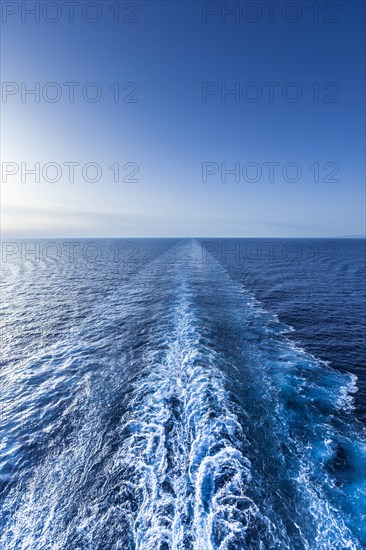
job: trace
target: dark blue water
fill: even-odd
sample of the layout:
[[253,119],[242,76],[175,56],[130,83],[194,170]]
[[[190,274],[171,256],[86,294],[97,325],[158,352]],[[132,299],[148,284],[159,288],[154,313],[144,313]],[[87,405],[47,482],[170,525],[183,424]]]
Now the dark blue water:
[[199,549],[364,549],[366,537],[362,519],[365,512],[364,442],[362,396],[365,392],[364,349],[364,240],[316,241],[203,240],[71,241],[3,243],[2,339],[0,485],[0,549]]

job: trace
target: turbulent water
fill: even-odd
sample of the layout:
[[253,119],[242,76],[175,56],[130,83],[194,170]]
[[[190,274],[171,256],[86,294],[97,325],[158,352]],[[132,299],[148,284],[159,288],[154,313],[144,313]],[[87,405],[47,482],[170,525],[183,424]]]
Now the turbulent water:
[[355,373],[322,361],[296,341],[296,332],[272,311],[266,311],[237,273],[218,254],[219,248],[196,240],[122,243],[122,256],[112,258],[110,243],[100,241],[103,254],[94,261],[57,256],[57,243],[41,257],[26,256],[20,242],[5,249],[11,252],[4,263],[3,312],[3,340],[4,360],[1,374],[0,549],[180,550],[289,549],[362,549],[366,544],[362,518],[365,512],[364,439],[354,400],[360,382]]

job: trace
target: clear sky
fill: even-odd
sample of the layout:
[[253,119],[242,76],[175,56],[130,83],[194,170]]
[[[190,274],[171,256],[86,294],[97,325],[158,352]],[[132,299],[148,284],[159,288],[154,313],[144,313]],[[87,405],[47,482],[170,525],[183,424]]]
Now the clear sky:
[[[361,1],[333,2],[233,2],[167,1],[117,2],[113,1],[64,3],[29,2],[2,2],[2,180],[3,235],[64,237],[71,236],[204,236],[331,237],[363,234],[365,201],[365,3]],[[26,12],[39,5],[39,17]],[[36,175],[25,172],[32,168],[40,173]],[[25,92],[36,88],[36,95]]]

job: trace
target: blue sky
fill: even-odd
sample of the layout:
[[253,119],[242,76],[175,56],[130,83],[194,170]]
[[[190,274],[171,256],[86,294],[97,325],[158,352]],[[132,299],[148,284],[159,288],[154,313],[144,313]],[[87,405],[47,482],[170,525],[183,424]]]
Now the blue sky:
[[[365,53],[364,21],[365,3],[356,1],[328,3],[280,2],[270,23],[266,2],[239,2],[164,1],[120,2],[120,21],[113,22],[115,2],[80,2],[75,7],[75,22],[70,22],[66,6],[60,1],[60,21],[49,22],[56,15],[52,8],[35,23],[34,16],[22,12],[22,2],[3,2],[2,69],[2,156],[2,173],[3,235],[64,237],[69,236],[204,236],[331,237],[364,233],[365,167],[364,87]],[[30,93],[21,98],[22,92],[39,82],[39,103]],[[69,88],[63,83],[76,81],[74,102],[69,102]],[[87,17],[92,18],[100,12],[100,20],[94,23],[83,19],[81,8],[87,6]],[[114,102],[117,81],[122,97],[136,102]],[[39,182],[25,170],[34,167],[39,162]],[[110,166],[120,166],[120,181],[116,182]],[[70,181],[69,163],[76,162],[74,181]],[[49,163],[56,163],[61,169],[59,182],[54,166],[45,171]],[[224,10],[239,6],[236,18]],[[61,100],[52,103],[53,94],[61,90]],[[273,163],[274,177],[270,182],[268,163]],[[90,101],[99,90],[103,93],[100,101]],[[273,83],[273,100],[269,100],[269,83]],[[319,22],[315,20],[314,6],[319,6]],[[237,95],[223,93],[236,88]],[[205,89],[214,91],[209,95],[202,94]]]

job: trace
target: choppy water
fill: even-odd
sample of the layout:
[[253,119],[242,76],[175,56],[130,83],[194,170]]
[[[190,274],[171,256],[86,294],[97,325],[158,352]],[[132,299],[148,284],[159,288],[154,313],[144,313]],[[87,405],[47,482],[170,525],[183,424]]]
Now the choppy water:
[[[36,257],[26,257],[19,242],[4,263],[3,314],[3,340],[4,360],[1,373],[0,549],[141,549],[325,549],[364,548],[366,541],[362,518],[365,512],[364,439],[355,396],[363,383],[360,363],[347,370],[339,350],[339,366],[332,361],[333,347],[326,341],[322,354],[329,364],[310,353],[309,334],[295,331],[282,321],[292,315],[303,328],[306,316],[291,310],[288,300],[289,286],[296,292],[295,264],[288,262],[274,268],[257,262],[231,263],[219,255],[221,244],[215,241],[210,253],[206,242],[194,240],[120,242],[119,258],[113,256],[115,243],[100,240],[101,257],[93,261],[85,254],[71,260],[68,253],[57,259],[57,244]],[[362,263],[362,246],[353,262],[339,254],[333,268],[343,270]],[[365,319],[355,311],[353,351],[359,347],[359,329]],[[270,302],[270,292],[281,283],[286,290]],[[317,272],[329,273],[330,261],[317,264]],[[325,295],[318,292],[316,276],[312,282],[314,296]],[[349,301],[355,299],[348,282]],[[359,304],[358,278],[354,284]],[[263,304],[254,298],[263,293]],[[319,314],[312,322],[321,325]]]

